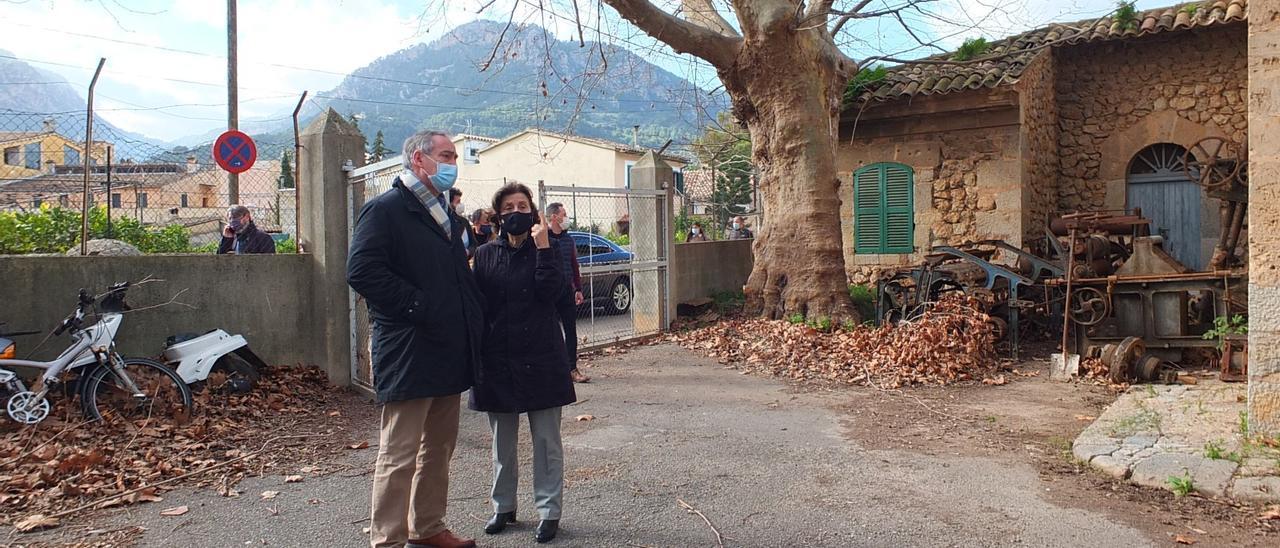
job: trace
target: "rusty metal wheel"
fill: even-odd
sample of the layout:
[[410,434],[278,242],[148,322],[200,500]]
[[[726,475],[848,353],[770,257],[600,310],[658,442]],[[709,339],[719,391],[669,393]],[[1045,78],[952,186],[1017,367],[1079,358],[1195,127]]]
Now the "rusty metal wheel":
[[1217,137],[1206,137],[1188,148],[1183,157],[1183,167],[1188,179],[1196,181],[1207,190],[1226,190],[1231,188],[1238,179],[1244,164],[1243,157],[1236,143]]
[[1116,383],[1126,383],[1134,376],[1131,372],[1139,357],[1146,353],[1145,343],[1139,337],[1127,337],[1121,342],[1113,353],[1111,360],[1108,364],[1110,380]]
[[1100,323],[1110,315],[1111,309],[1111,304],[1105,293],[1095,287],[1083,287],[1073,292],[1069,314],[1073,322],[1083,326],[1091,326]]

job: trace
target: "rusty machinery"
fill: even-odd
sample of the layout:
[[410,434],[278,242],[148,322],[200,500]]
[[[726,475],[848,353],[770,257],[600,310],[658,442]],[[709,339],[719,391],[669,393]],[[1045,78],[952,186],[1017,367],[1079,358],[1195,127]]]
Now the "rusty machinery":
[[[1241,269],[1219,268],[1201,272],[1193,271],[1165,252],[1163,237],[1149,235],[1149,221],[1137,213],[1090,212],[1067,215],[1050,223],[1054,236],[1068,236],[1075,258],[1073,269],[1063,278],[1046,281],[1047,286],[1065,286],[1069,281],[1074,287],[1067,304],[1066,316],[1075,327],[1076,352],[1087,356],[1100,357],[1109,369],[1111,378],[1117,382],[1170,380],[1177,373],[1171,362],[1182,362],[1192,353],[1215,349],[1220,341],[1204,339],[1204,334],[1214,327],[1214,319],[1242,309],[1247,273]],[[1216,264],[1238,264],[1233,243],[1241,228],[1232,220],[1232,233],[1221,240],[1218,248],[1226,254]],[[1226,372],[1232,362],[1233,344],[1230,340],[1223,357],[1225,380],[1235,377]],[[1224,207],[1224,214],[1235,217],[1239,207]],[[1238,350],[1236,362],[1242,364]]]
[[1184,153],[1183,164],[1186,176],[1191,180],[1197,181],[1209,197],[1221,199],[1220,215],[1221,233],[1209,264],[1209,270],[1219,270],[1240,266],[1243,262],[1237,251],[1245,224],[1248,194],[1247,143],[1239,144],[1216,137],[1208,137],[1197,142]]
[[1021,322],[1028,314],[1043,305],[1041,280],[1063,275],[1063,269],[1056,264],[999,240],[987,240],[959,246],[935,246],[920,265],[883,272],[877,288],[877,319],[879,323],[894,323],[915,318],[947,292],[959,292],[976,297],[984,304],[1000,339],[1009,338],[1015,357],[1019,349]]

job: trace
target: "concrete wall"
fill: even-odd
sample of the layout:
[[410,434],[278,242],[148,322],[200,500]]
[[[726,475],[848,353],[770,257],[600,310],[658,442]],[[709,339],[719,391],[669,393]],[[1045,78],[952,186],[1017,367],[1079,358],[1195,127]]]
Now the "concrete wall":
[[[148,276],[165,281],[150,283],[129,290],[127,300],[134,309],[164,303],[185,288],[178,300],[196,308],[174,305],[127,313],[116,344],[124,355],[153,356],[161,352],[166,336],[184,332],[204,332],[217,327],[246,337],[252,349],[270,364],[321,363],[321,334],[315,327],[310,270],[305,255],[261,255],[239,256],[191,255],[149,255],[121,257],[4,256],[0,261],[0,321],[8,322],[6,330],[50,330],[75,308],[80,287],[101,294],[110,284],[121,281],[138,281]],[[51,339],[36,357],[50,360],[70,341],[65,335]],[[43,335],[18,338],[20,357],[38,344]],[[337,310],[332,313],[346,315],[346,310]]]
[[1280,268],[1280,188],[1276,181],[1280,178],[1280,0],[1252,0],[1250,4],[1248,43],[1248,116],[1250,189],[1248,218],[1253,230],[1249,231],[1250,266],[1249,316],[1249,424],[1252,431],[1260,433],[1280,433]]
[[753,265],[752,240],[726,240],[720,241],[674,244],[670,264],[670,275],[674,304],[712,295],[724,291],[741,291],[749,276]]

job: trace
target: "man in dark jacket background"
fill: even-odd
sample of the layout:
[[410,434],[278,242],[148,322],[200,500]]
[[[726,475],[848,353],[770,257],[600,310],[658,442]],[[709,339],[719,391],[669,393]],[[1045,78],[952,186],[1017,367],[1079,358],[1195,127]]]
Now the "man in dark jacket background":
[[365,204],[353,233],[348,264],[348,284],[367,301],[373,328],[372,343],[373,381],[382,411],[380,438],[372,495],[371,544],[373,548],[423,545],[444,548],[472,547],[475,541],[456,537],[445,525],[449,467],[459,428],[460,394],[471,387],[478,372],[483,320],[480,294],[467,261],[463,238],[464,224],[449,205],[448,192],[456,179],[456,148],[444,132],[421,131],[404,141],[404,173],[394,181],[392,189]]
[[574,383],[585,383],[590,381],[590,377],[580,372],[577,366],[577,336],[576,331],[577,309],[584,301],[581,278],[574,240],[567,230],[567,213],[563,204],[557,202],[548,205],[547,209],[552,247],[556,249],[561,262],[561,270],[564,274],[566,282],[564,292],[556,301],[556,310],[561,323],[567,352],[571,368],[571,377]]
[[269,235],[259,230],[253,222],[250,210],[242,205],[232,205],[228,211],[227,224],[223,231],[221,242],[217,250],[217,254],[274,254],[276,250],[274,239]]

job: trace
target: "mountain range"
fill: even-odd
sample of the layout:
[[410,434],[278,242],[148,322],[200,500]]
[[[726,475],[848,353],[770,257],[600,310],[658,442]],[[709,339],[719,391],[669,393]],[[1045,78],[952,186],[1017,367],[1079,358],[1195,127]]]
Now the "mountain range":
[[[312,94],[311,102],[322,109],[331,107],[357,120],[368,141],[380,130],[388,147],[395,150],[405,137],[421,127],[501,138],[530,127],[630,143],[637,125],[639,145],[657,147],[669,140],[685,144],[700,133],[698,120],[716,116],[724,105],[708,104],[705,91],[626,49],[592,41],[561,41],[533,24],[524,26],[479,20],[458,27],[431,43],[418,44],[380,58],[348,75],[333,89]],[[85,101],[71,86],[42,83],[64,81],[60,77],[15,60],[0,49],[0,71],[5,80],[30,84],[0,86],[0,131],[28,131],[39,125],[39,116],[18,123],[24,128],[5,127],[5,110],[41,113],[83,111]],[[291,112],[280,112],[277,122],[242,121],[241,127],[261,143],[282,145],[260,147],[260,156],[275,155],[292,144]],[[156,160],[185,155],[188,150],[204,155],[219,130],[212,130],[165,145],[181,144]],[[96,120],[122,135],[160,147],[158,142]],[[322,110],[307,106],[304,126]]]
[[[0,132],[40,132],[50,124],[61,134],[74,139],[83,139],[86,129],[85,119],[86,101],[75,88],[60,75],[34,67],[19,59],[10,52],[0,49],[0,99]],[[125,130],[107,121],[100,115],[94,115],[95,140],[107,139],[134,143],[145,149],[155,149],[160,143],[143,135]]]

